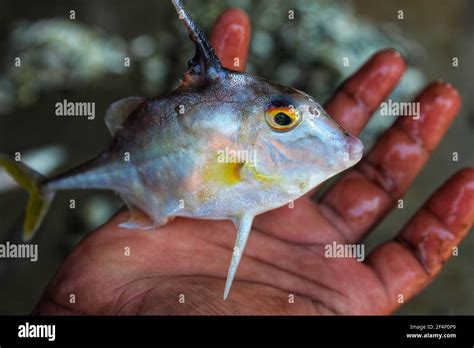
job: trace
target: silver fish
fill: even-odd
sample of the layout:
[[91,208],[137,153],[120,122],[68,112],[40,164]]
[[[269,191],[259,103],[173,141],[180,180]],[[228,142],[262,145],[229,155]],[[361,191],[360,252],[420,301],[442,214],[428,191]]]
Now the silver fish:
[[[168,95],[160,98],[131,97],[112,104],[105,116],[106,123],[113,136],[110,146],[97,157],[89,162],[60,175],[47,179],[20,163],[0,156],[0,163],[30,194],[24,225],[24,239],[30,239],[41,223],[56,191],[67,189],[109,189],[119,193],[131,211],[131,219],[120,226],[124,228],[147,229],[160,227],[174,217],[232,220],[238,230],[224,292],[224,300],[228,295],[234,278],[255,216],[284,205],[300,197],[319,184],[361,160],[363,147],[360,141],[343,130],[311,96],[292,88],[280,85],[259,77],[226,69],[221,64],[211,45],[179,0],[171,0],[196,47],[196,52],[179,87]],[[138,211],[150,218],[149,224],[135,217]]]

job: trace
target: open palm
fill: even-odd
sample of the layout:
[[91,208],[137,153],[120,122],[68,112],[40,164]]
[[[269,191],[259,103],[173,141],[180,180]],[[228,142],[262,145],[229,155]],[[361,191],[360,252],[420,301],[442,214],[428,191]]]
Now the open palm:
[[[178,218],[156,231],[138,231],[119,228],[118,224],[126,220],[129,212],[121,211],[107,223],[84,239],[67,258],[45,292],[34,312],[42,314],[362,314],[389,314],[416,294],[434,278],[452,251],[470,229],[474,215],[474,169],[466,169],[456,174],[434,193],[394,240],[379,246],[362,263],[353,258],[325,258],[325,245],[333,243],[358,243],[393,207],[406,191],[440,140],[461,106],[457,91],[448,84],[436,83],[426,88],[417,99],[421,106],[421,118],[402,117],[383,136],[357,167],[347,172],[329,189],[317,204],[307,195],[288,206],[260,215],[256,219],[229,297],[225,302],[222,295],[235,237],[235,228],[230,221],[209,221]],[[406,68],[402,57],[394,51],[387,50],[378,53],[339,89],[326,106],[328,113],[348,131],[354,134],[359,133],[373,112],[394,87]],[[217,21],[211,40],[224,65],[234,69],[234,57],[246,60],[250,29],[247,17],[241,10],[227,10]]]

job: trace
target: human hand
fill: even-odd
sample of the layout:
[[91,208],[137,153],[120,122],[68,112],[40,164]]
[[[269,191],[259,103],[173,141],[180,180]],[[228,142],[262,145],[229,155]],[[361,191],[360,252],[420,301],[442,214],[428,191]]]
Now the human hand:
[[[420,103],[421,118],[402,117],[385,133],[357,167],[349,170],[328,190],[317,204],[307,195],[296,201],[293,208],[285,207],[271,211],[256,218],[229,297],[225,302],[222,296],[234,242],[235,228],[230,221],[209,221],[178,218],[156,231],[140,231],[117,228],[119,224],[127,220],[128,213],[124,210],[88,236],[71,252],[46,290],[35,311],[41,314],[386,314],[398,309],[400,293],[407,302],[435,278],[455,247],[469,231],[474,217],[474,169],[466,169],[457,173],[432,195],[393,241],[378,246],[362,263],[353,258],[328,258],[324,256],[324,246],[333,243],[358,243],[394,206],[406,191],[429,157],[460,108],[458,92],[448,84],[434,83],[426,88],[415,101]],[[358,135],[374,111],[395,86],[405,69],[403,58],[396,52],[388,50],[378,53],[339,89],[326,106],[327,112],[350,133]],[[217,21],[211,41],[224,65],[235,70],[244,70],[251,28],[244,12],[235,9],[226,11]],[[234,57],[240,58],[240,66],[234,66]]]

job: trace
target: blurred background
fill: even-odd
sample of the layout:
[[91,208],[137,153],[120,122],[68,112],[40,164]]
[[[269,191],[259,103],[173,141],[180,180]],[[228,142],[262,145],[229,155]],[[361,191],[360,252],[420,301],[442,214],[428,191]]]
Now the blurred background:
[[[11,156],[20,151],[24,160],[42,173],[58,172],[92,158],[108,144],[110,137],[103,121],[104,110],[114,101],[132,95],[154,97],[176,86],[194,49],[168,1],[154,0],[124,1],[0,0],[0,152]],[[366,252],[381,242],[391,239],[435,188],[456,171],[474,163],[474,102],[472,96],[474,49],[474,2],[467,0],[391,0],[387,1],[363,0],[346,1],[304,0],[202,0],[184,2],[204,31],[209,31],[220,12],[227,7],[241,7],[250,14],[253,32],[248,71],[307,92],[323,103],[342,80],[353,72],[377,50],[387,47],[397,48],[406,57],[409,69],[391,99],[408,101],[429,81],[441,79],[451,82],[460,90],[464,103],[461,113],[405,198],[405,209],[395,209],[366,241]],[[35,264],[25,260],[0,260],[0,314],[26,314],[30,312],[47,284],[73,246],[87,233],[107,220],[123,203],[112,192],[71,191],[58,194],[35,242],[39,244],[39,260]],[[474,237],[471,233],[460,246],[459,255],[450,260],[437,280],[401,310],[399,314],[474,314]],[[27,194],[13,188],[9,180],[0,172],[0,241],[17,240]],[[92,120],[82,117],[55,117],[55,104],[64,100],[75,102],[95,102],[96,119]],[[394,119],[375,115],[362,136],[367,149]],[[351,65],[344,67],[342,63],[343,57],[348,57]],[[459,153],[459,161],[452,162],[453,152]],[[130,67],[123,65],[126,57],[130,58]],[[15,66],[17,56],[21,58],[21,66]],[[458,58],[459,66],[453,66],[453,58]],[[294,20],[288,19],[290,11],[294,11]],[[71,199],[75,200],[75,209],[70,208]]]

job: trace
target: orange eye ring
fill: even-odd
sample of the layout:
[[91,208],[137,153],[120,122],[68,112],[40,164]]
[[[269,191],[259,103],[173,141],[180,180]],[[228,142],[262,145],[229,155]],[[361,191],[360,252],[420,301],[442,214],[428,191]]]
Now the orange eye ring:
[[294,107],[290,105],[291,106],[270,106],[265,112],[265,118],[267,123],[274,131],[283,132],[289,131],[293,129],[300,123],[302,118],[298,112]]

